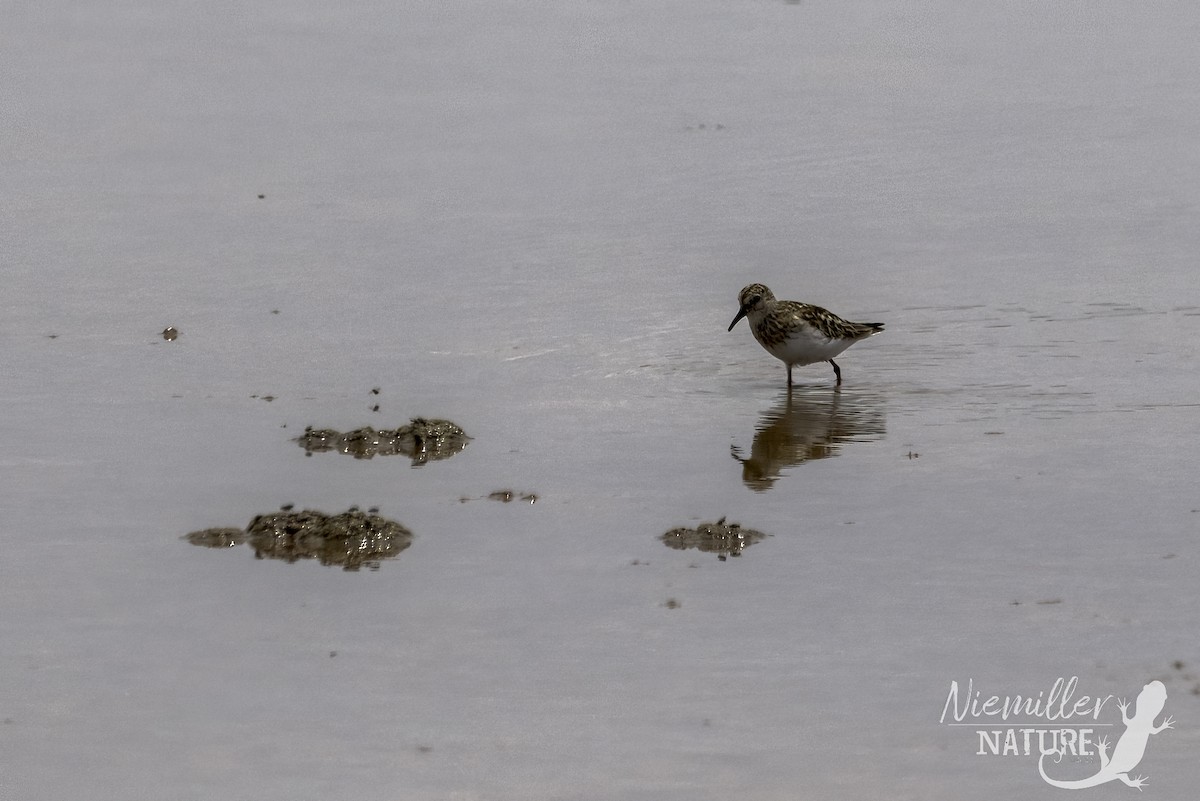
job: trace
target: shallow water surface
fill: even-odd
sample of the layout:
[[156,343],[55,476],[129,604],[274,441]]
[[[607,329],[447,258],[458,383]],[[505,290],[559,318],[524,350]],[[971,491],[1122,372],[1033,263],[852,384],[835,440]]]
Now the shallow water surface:
[[[710,1],[659,5],[581,4],[262,6],[227,15],[133,3],[101,14],[63,5],[14,12],[0,39],[14,124],[6,133],[2,310],[4,435],[0,583],[0,786],[15,798],[793,799],[798,797],[1005,798],[1043,792],[1034,757],[979,757],[976,730],[938,722],[952,680],[994,695],[1037,693],[1075,675],[1082,694],[1133,698],[1153,678],[1164,682],[1176,728],[1152,736],[1140,770],[1166,798],[1199,781],[1196,552],[1200,203],[1199,11],[1114,1],[1087,6]],[[194,548],[184,534],[244,522],[288,504],[329,513],[375,508],[413,537],[373,572],[259,558],[248,548]],[[743,326],[727,333],[739,289],[750,282],[888,329],[838,357],[846,382],[836,389],[828,364],[797,368],[795,388]],[[295,443],[309,425],[344,431],[396,429],[414,418],[451,419],[473,438],[449,459],[308,457]],[[767,535],[730,559],[662,539],[721,519]],[[1113,700],[1096,724],[1114,739],[1123,730]]]

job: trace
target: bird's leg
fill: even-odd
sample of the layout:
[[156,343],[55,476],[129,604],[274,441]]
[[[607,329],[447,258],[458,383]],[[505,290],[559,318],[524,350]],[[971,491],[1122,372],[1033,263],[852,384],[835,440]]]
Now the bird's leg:
[[833,367],[835,373],[836,379],[836,384],[840,386],[842,382],[842,378],[840,369],[836,362],[831,359],[830,358],[829,362]]
[[793,384],[792,377],[792,365],[788,364],[787,366],[787,384],[790,388]]

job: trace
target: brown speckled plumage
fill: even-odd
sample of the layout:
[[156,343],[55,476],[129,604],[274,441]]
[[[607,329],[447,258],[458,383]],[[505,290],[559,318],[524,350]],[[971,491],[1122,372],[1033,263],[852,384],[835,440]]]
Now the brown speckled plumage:
[[882,323],[861,323],[848,321],[821,307],[794,301],[778,301],[766,286],[757,283],[746,286],[739,294],[739,311],[729,327],[730,332],[742,317],[748,317],[752,332],[758,342],[771,354],[786,364],[788,373],[788,386],[792,385],[791,370],[793,366],[828,361],[834,368],[837,383],[841,384],[841,371],[833,358],[856,342],[881,332],[884,327]]

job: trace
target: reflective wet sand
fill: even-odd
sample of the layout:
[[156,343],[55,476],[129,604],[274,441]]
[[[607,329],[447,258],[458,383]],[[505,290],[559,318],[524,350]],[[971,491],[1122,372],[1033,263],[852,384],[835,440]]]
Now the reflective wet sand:
[[[1187,721],[1197,719],[1196,571],[1200,194],[1197,10],[1126,3],[997,6],[706,2],[682,5],[555,4],[248,7],[221,14],[135,3],[103,10],[50,5],[12,13],[0,30],[6,109],[0,321],[3,415],[0,592],[0,782],[12,798],[715,799],[1026,797],[1042,786],[1033,757],[978,757],[976,731],[938,724],[950,681],[1015,694],[1078,675],[1081,693],[1133,698],[1147,681],[1162,680],[1179,727],[1152,738],[1141,768],[1165,798],[1200,780]],[[194,548],[180,537],[285,506],[329,511],[373,507],[414,534],[400,555],[373,571]],[[847,380],[836,391],[827,364],[798,369],[789,395],[783,368],[743,330],[726,331],[739,288],[752,281],[888,328],[839,358]],[[356,459],[297,448],[306,428],[387,431],[414,418],[452,420],[473,438],[449,459]],[[663,546],[664,531],[699,531],[723,517],[767,536],[735,559]]]

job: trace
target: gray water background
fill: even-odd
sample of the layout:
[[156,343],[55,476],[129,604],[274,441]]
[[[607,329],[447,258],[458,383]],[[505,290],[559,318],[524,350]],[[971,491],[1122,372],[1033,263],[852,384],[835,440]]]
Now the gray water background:
[[[395,799],[1000,798],[1052,794],[1028,758],[977,757],[975,732],[938,723],[952,679],[998,694],[1035,693],[1076,674],[1083,692],[1131,697],[1151,678],[1165,681],[1177,728],[1152,738],[1142,767],[1160,798],[1181,798],[1200,778],[1197,685],[1197,334],[1200,329],[1200,10],[1194,4],[785,2],[319,4],[308,2],[251,6],[132,2],[8,7],[0,33],[2,276],[0,423],[0,794],[21,799]],[[414,546],[373,573],[193,548],[180,535],[209,526],[239,525],[286,502],[330,512],[373,504],[417,533]],[[752,281],[888,330],[845,353],[840,394],[825,364],[801,369],[789,407],[782,368],[740,327],[727,334],[739,288]],[[475,438],[462,454],[416,469],[400,458],[306,457],[291,439],[307,425],[394,427],[417,415],[450,417]],[[663,548],[662,531],[724,516],[773,535],[735,560]],[[792,443],[758,474],[737,463],[773,425]],[[503,487],[539,494],[534,506],[473,500]]]

